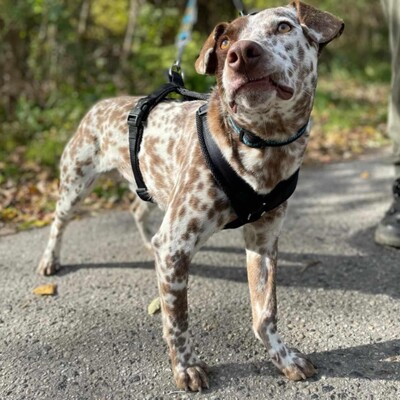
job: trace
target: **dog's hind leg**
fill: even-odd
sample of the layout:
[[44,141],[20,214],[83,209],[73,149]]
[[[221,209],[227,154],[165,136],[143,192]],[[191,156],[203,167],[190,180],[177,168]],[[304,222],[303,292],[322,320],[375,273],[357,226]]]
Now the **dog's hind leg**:
[[59,197],[56,207],[54,219],[51,226],[49,239],[46,248],[37,268],[37,272],[42,275],[51,275],[58,271],[59,264],[62,234],[71,218],[76,207],[86,196],[96,180],[98,176],[95,164],[95,145],[90,146],[86,145],[82,146],[80,137],[77,133],[71,140],[66,147],[62,156],[60,166],[60,174]]
[[316,371],[311,361],[297,350],[288,348],[283,342],[277,331],[276,271],[277,263],[277,244],[285,213],[286,204],[264,215],[259,221],[244,226],[244,235],[246,246],[247,264],[253,319],[253,327],[256,337],[262,341],[267,348],[274,364],[291,380],[301,380],[314,375]]
[[132,202],[130,210],[133,216],[144,245],[146,249],[152,252],[151,239],[153,235],[149,227],[148,219],[152,211],[155,207],[155,204],[148,202],[144,202],[137,196],[133,202]]

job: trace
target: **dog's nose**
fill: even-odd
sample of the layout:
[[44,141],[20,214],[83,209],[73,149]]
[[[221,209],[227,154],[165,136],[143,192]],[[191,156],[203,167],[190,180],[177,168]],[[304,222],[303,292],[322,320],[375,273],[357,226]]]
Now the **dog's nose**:
[[242,40],[233,44],[229,50],[227,56],[227,60],[229,67],[236,71],[239,71],[244,68],[253,67],[257,64],[260,59],[262,54],[262,50],[261,46],[256,43],[252,41],[246,40]]

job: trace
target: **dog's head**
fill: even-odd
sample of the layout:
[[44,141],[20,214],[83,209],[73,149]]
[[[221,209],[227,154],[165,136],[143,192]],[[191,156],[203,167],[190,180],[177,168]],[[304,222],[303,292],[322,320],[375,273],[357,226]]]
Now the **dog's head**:
[[241,114],[267,113],[272,115],[277,112],[296,113],[296,110],[311,111],[312,101],[317,79],[317,62],[320,51],[323,47],[342,33],[344,26],[343,21],[328,13],[320,11],[299,1],[294,1],[286,7],[267,9],[258,13],[238,18],[232,22],[218,24],[206,41],[196,62],[196,71],[201,74],[216,74],[218,90],[228,108],[228,112],[236,115],[239,120]]

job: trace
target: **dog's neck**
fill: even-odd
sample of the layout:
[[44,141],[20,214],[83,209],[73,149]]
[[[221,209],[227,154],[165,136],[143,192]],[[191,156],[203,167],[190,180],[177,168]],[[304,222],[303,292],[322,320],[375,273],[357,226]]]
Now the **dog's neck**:
[[[267,193],[280,181],[288,178],[300,167],[307,142],[307,134],[303,135],[295,141],[287,145],[279,147],[251,148],[242,143],[229,122],[229,114],[227,107],[221,106],[221,100],[218,92],[214,91],[211,96],[208,109],[208,120],[211,133],[224,156],[236,171],[259,193]],[[295,123],[291,121],[287,122],[275,116],[274,121],[279,121],[274,125],[261,114],[255,123],[243,123],[246,117],[240,119],[246,129],[265,139],[267,131],[271,139],[271,132],[275,133],[272,139],[281,140],[288,139],[307,122],[308,116],[304,116],[306,120]]]
[[306,133],[308,127],[309,121],[308,121],[296,132],[290,136],[286,138],[279,140],[275,139],[272,134],[272,138],[264,139],[261,138],[254,133],[239,126],[232,116],[229,114],[227,118],[232,129],[238,134],[240,142],[251,148],[259,148],[274,147],[281,147],[289,144],[300,138],[304,134]]

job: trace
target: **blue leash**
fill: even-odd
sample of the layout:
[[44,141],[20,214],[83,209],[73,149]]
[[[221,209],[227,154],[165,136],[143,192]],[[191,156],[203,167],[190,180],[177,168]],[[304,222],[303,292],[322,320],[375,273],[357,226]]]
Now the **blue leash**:
[[183,53],[187,45],[191,39],[191,35],[193,27],[197,20],[197,0],[188,0],[183,18],[182,19],[180,29],[175,42],[177,49],[177,53],[176,58],[174,62],[169,71],[169,81],[175,83],[181,86],[184,86],[183,77],[183,72],[181,68],[181,61]]

